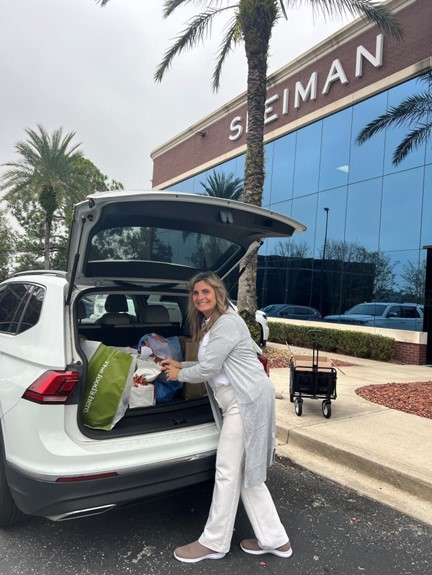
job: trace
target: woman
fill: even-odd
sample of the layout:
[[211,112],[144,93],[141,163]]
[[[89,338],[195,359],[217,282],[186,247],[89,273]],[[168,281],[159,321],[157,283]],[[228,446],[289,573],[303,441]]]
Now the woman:
[[255,555],[269,553],[282,557],[289,557],[292,553],[290,542],[279,518],[270,494],[265,484],[267,467],[271,464],[274,452],[275,423],[274,388],[257,357],[257,348],[243,319],[230,308],[226,290],[219,277],[211,273],[201,273],[192,278],[189,300],[189,315],[192,340],[199,341],[198,362],[179,362],[167,359],[161,362],[169,380],[195,383],[206,381],[209,387],[209,396],[216,419],[220,408],[223,418],[217,451],[215,483],[212,502],[207,522],[199,540],[174,550],[175,558],[184,562],[193,563],[206,559],[220,559],[229,551],[239,499],[241,497],[256,538],[242,541],[240,545],[243,551]]

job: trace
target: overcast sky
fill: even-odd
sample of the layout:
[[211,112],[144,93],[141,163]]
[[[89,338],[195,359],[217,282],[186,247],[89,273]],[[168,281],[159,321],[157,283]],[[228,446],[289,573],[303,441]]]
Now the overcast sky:
[[[153,78],[155,70],[174,37],[181,31],[193,13],[194,3],[188,9],[180,9],[166,20],[162,19],[163,0],[113,0],[103,9],[93,0],[0,0],[0,118],[0,164],[17,158],[14,148],[17,141],[26,139],[25,129],[42,125],[49,133],[62,126],[64,135],[71,131],[76,132],[75,143],[82,142],[83,153],[108,177],[122,182],[126,189],[150,189],[152,174],[151,151],[245,90],[246,86],[246,59],[241,45],[229,57],[222,72],[220,91],[215,95],[211,88],[211,78],[216,54],[226,17],[220,16],[220,27],[213,27],[212,37],[206,44],[177,58],[161,84],[155,84]],[[314,19],[308,9],[295,12],[290,11],[288,21],[282,20],[276,26],[271,43],[269,73],[275,71],[345,25],[347,21],[325,22],[322,18]]]

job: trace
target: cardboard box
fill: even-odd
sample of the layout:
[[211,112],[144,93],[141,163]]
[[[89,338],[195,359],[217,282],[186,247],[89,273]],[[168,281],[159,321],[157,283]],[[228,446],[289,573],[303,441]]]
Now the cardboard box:
[[[204,382],[198,383],[193,383],[185,382],[181,391],[181,394],[184,399],[193,399],[203,397],[207,395],[207,390]],[[182,338],[181,343],[182,351],[184,348],[184,357],[185,361],[196,361],[199,345],[197,342],[193,342],[187,338]]]

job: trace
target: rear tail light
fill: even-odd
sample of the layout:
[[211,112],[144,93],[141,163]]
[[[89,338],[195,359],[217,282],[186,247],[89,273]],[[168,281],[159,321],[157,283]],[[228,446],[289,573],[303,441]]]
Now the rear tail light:
[[27,400],[41,404],[64,404],[74,389],[79,380],[79,376],[78,372],[70,371],[46,371],[32,384],[27,388],[22,397]]
[[268,377],[270,374],[270,368],[269,364],[268,359],[267,357],[261,354],[257,354],[259,361],[262,363],[264,370]]

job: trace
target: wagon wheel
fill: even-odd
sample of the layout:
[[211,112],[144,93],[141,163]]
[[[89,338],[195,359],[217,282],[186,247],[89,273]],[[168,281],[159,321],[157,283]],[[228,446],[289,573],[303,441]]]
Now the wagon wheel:
[[302,414],[302,410],[303,400],[300,398],[296,398],[295,401],[295,412],[297,416],[301,416]]
[[331,401],[327,400],[324,400],[322,403],[322,412],[324,417],[326,418],[330,418],[332,410],[331,409]]

